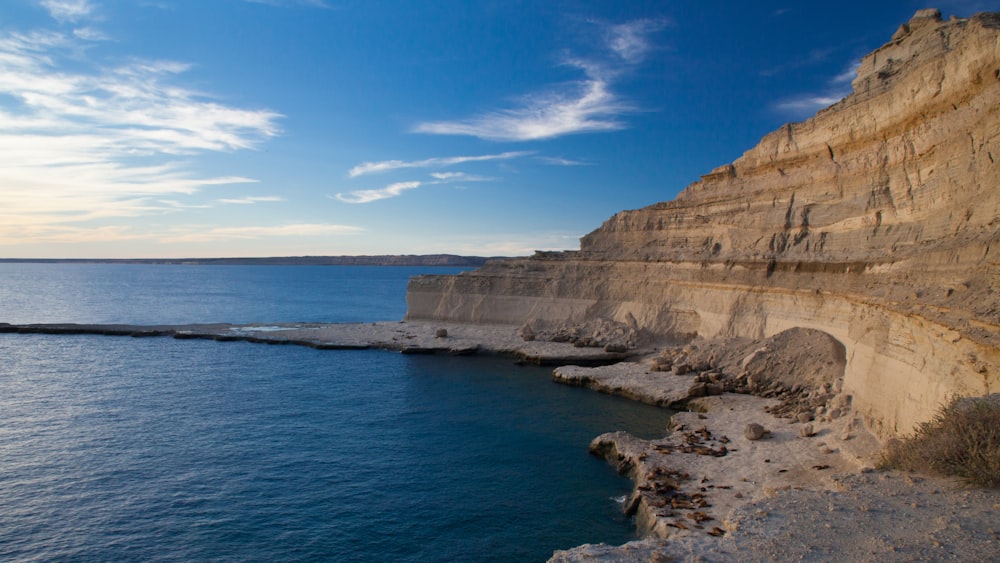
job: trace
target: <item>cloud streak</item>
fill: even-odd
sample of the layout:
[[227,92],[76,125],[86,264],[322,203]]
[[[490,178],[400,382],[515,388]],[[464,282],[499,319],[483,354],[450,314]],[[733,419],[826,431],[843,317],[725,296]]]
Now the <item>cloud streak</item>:
[[514,151],[496,154],[472,156],[439,157],[413,161],[390,160],[362,163],[350,169],[347,175],[352,178],[368,174],[385,172],[402,169],[441,167],[446,167],[464,163],[514,159],[535,154],[529,151]]
[[[194,193],[207,186],[253,182],[242,176],[200,177],[192,172],[186,159],[201,153],[253,149],[263,141],[278,134],[278,114],[265,110],[250,110],[227,106],[199,93],[174,84],[175,79],[189,68],[187,64],[170,61],[134,61],[114,67],[88,66],[88,61],[79,59],[81,38],[50,31],[36,31],[28,33],[0,33],[0,187],[0,223],[7,225],[49,225],[127,217],[175,211],[179,208],[162,202],[162,196]],[[90,2],[51,1],[43,3],[53,16],[68,19],[83,18],[92,12]]]
[[609,48],[622,60],[631,64],[638,64],[642,62],[646,55],[653,47],[647,36],[664,28],[666,24],[665,20],[653,19],[643,19],[621,24],[613,25],[608,27],[605,40]]
[[[335,194],[334,198],[342,202],[352,204],[364,204],[400,196],[407,191],[416,189],[424,185],[432,185],[451,184],[459,182],[493,182],[495,178],[461,172],[431,172],[430,176],[434,180],[396,182],[379,189],[365,189]],[[362,164],[352,170],[352,176],[375,172],[409,168],[441,167],[455,164],[521,157],[532,153],[505,153],[497,155],[491,155],[437,158],[406,162],[396,160]]]
[[87,0],[41,0],[40,4],[48,11],[51,17],[61,22],[75,22],[90,16],[95,7]]
[[779,111],[797,117],[806,117],[841,100],[852,92],[851,83],[856,76],[860,61],[854,61],[846,69],[829,80],[827,88],[821,92],[808,93],[780,100],[774,104],[774,108]]
[[364,232],[363,228],[348,225],[303,223],[272,226],[225,227],[210,227],[192,226],[176,228],[169,234],[162,238],[161,242],[168,243],[191,242],[214,242],[232,240],[242,240],[281,237],[322,237],[342,235],[352,235]]
[[409,181],[407,182],[399,182],[391,184],[381,189],[374,189],[358,190],[347,193],[337,193],[335,198],[343,202],[353,204],[361,204],[396,197],[400,195],[405,191],[415,189],[421,186],[423,182],[415,181]]
[[535,159],[545,164],[555,166],[589,166],[591,163],[584,161],[569,159],[561,157],[553,157],[539,156]]
[[429,175],[437,180],[434,183],[471,182],[487,182],[495,180],[495,179],[491,177],[469,174],[462,172],[436,172]]
[[612,131],[624,129],[627,124],[620,118],[636,109],[612,91],[613,82],[625,68],[640,64],[653,46],[647,36],[665,27],[665,21],[645,19],[604,27],[604,47],[611,60],[568,58],[562,64],[579,68],[584,75],[583,79],[556,87],[545,93],[526,96],[514,107],[486,112],[466,119],[421,122],[412,128],[413,132],[440,135],[464,135],[492,141],[530,141],[551,139],[572,134]]
[[578,84],[575,92],[565,93],[556,92],[527,99],[522,107],[488,113],[464,120],[421,123],[414,128],[414,132],[443,135],[465,135],[493,141],[523,141],[551,139],[569,134],[619,130],[626,126],[617,116],[631,109],[610,92],[607,81],[592,79]]
[[282,202],[286,200],[279,196],[248,196],[248,197],[229,199],[219,199],[218,202],[226,204],[249,205],[264,202]]

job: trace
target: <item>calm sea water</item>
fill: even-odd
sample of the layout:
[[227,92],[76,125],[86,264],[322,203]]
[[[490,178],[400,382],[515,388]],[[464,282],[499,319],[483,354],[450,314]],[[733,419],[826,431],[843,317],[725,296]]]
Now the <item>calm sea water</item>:
[[[663,434],[667,411],[552,383],[547,369],[516,366],[507,359],[408,356],[382,351],[321,351],[308,348],[168,339],[88,336],[0,335],[0,560],[147,560],[526,561],[547,559],[554,550],[590,542],[622,543],[634,538],[634,525],[622,516],[616,498],[628,493],[631,484],[586,450],[591,437],[622,428],[647,436]],[[44,265],[0,264],[0,322],[129,322],[133,323],[349,321],[397,319],[403,315],[406,277],[435,269],[341,267]]]

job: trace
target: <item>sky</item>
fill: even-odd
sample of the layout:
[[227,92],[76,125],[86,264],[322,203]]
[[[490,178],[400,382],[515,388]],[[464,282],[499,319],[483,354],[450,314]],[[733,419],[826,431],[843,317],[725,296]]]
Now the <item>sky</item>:
[[[880,46],[925,3],[906,0],[779,1],[379,0],[4,0],[0,5],[0,258],[153,258],[452,253],[466,255],[513,256],[579,247],[579,239],[617,212],[668,200],[711,169],[734,160],[781,124],[802,120],[847,95],[860,57]],[[945,17],[1000,10],[1000,0],[937,0]]]

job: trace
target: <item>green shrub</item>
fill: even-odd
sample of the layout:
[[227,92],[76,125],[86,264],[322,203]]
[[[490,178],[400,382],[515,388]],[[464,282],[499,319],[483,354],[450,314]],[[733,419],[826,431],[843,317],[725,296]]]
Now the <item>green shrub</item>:
[[994,395],[986,398],[974,398],[954,399],[940,409],[931,421],[920,424],[912,436],[890,443],[883,455],[880,468],[893,469],[959,477],[973,485],[985,487],[1000,487],[1000,396]]

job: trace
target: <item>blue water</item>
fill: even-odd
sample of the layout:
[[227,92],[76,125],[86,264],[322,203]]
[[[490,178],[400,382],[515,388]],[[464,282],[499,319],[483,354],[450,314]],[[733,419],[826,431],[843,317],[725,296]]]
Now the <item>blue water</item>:
[[289,322],[365,322],[401,319],[406,312],[405,293],[408,277],[423,273],[456,273],[468,268],[430,267],[314,266],[187,266],[181,265],[0,263],[0,323],[56,323],[60,322],[150,324]]
[[[331,351],[230,342],[91,336],[0,335],[0,560],[144,560],[527,561],[547,559],[554,550],[590,542],[622,543],[634,538],[634,525],[622,516],[615,498],[626,494],[631,484],[586,450],[591,437],[619,428],[650,436],[664,432],[667,411],[552,383],[547,369],[516,366],[508,359],[402,355],[383,351]],[[399,318],[405,309],[397,292],[414,270],[397,268],[109,266],[0,264],[0,303],[20,322],[166,322],[344,320],[370,313],[374,318]],[[20,292],[30,292],[67,316],[10,305],[25,302]],[[339,310],[312,311],[309,304],[338,303]],[[221,310],[208,303],[221,295],[229,296]],[[195,317],[178,319],[177,303]],[[287,311],[278,303],[293,288]],[[210,295],[198,293],[203,286],[215,288]],[[314,295],[295,295],[310,286]]]

